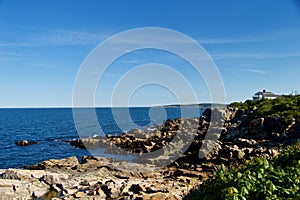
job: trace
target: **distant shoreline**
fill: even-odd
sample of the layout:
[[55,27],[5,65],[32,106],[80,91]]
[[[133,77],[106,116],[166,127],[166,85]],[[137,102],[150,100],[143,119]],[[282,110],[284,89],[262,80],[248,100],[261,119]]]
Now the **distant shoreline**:
[[128,107],[124,106],[120,106],[112,107],[108,106],[84,107],[68,107],[70,106],[63,107],[65,106],[59,107],[60,106],[54,107],[0,107],[0,109],[96,109],[103,108],[107,109],[116,108],[168,108],[187,107],[203,107],[207,108],[212,107],[225,107],[229,105],[229,104],[210,103],[200,103],[198,104],[170,104],[164,105],[146,106],[130,106]]

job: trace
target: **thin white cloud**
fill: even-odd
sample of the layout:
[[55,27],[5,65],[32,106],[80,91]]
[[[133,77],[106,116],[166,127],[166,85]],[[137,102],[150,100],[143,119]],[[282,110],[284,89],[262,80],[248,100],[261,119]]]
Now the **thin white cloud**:
[[218,38],[220,39],[217,38],[213,39],[198,39],[197,41],[201,44],[220,44],[237,43],[254,42],[260,42],[273,40],[270,38]]
[[15,59],[10,58],[0,57],[0,62],[6,61],[4,62],[11,61],[15,61]]
[[217,60],[228,59],[259,59],[278,58],[287,58],[296,57],[300,57],[300,52],[294,52],[282,54],[272,53],[250,53],[243,53],[229,52],[226,52],[222,53],[212,53],[210,54],[212,58]]
[[0,52],[0,61],[3,62],[3,61],[5,62],[10,61],[8,62],[13,61],[19,60],[19,59],[22,55],[23,54],[12,52]]
[[92,33],[88,32],[76,31],[57,29],[49,29],[43,34],[39,35],[39,37],[36,37],[32,40],[36,43],[40,44],[57,45],[87,45],[96,44],[102,41],[107,36],[99,33]]
[[254,69],[245,69],[245,71],[254,73],[263,74],[267,74],[267,72],[262,70]]
[[27,42],[15,42],[11,43],[9,42],[7,43],[0,43],[0,46],[5,47],[28,47],[39,46],[43,46],[46,44],[42,44],[30,42],[25,43]]
[[226,38],[198,38],[197,41],[201,44],[222,44],[241,43],[260,42],[272,41],[280,39],[288,38],[296,36],[300,36],[300,30],[298,29],[294,29],[292,30],[278,30],[267,33],[263,33],[259,35],[255,36],[238,37]]
[[107,38],[110,34],[108,33],[100,33],[102,32],[94,33],[90,32],[78,31],[58,29],[41,29],[39,30],[35,30],[29,33],[28,32],[27,41],[26,39],[25,41],[23,37],[19,39],[18,40],[18,41],[2,43],[0,41],[0,46],[5,47],[25,47],[46,46],[54,46],[77,45],[96,45],[103,40]]
[[21,56],[22,54],[14,52],[0,52],[0,55],[3,56],[3,55],[6,56]]
[[[278,30],[265,33],[262,33],[255,36],[255,35],[240,37],[217,38],[197,38],[195,39],[198,43],[203,44],[221,44],[242,43],[261,42],[272,41],[296,36],[300,36],[300,30],[296,29],[293,30]],[[136,40],[125,40],[121,42],[123,43],[138,44],[145,44],[148,42],[146,41],[142,41],[138,39],[141,36],[137,35]],[[171,38],[173,37],[169,38],[165,42],[177,44],[183,44],[191,41],[185,40],[178,40],[178,38]],[[155,37],[156,32],[148,32],[151,36]],[[157,38],[160,38],[159,33],[160,32],[157,32],[158,34]]]

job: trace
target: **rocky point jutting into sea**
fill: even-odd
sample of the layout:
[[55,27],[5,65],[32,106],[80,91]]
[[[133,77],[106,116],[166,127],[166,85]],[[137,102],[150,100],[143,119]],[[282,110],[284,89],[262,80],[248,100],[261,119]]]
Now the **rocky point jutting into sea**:
[[[139,130],[133,130],[120,135],[109,135],[105,138],[100,137],[69,141],[74,148],[81,148],[96,149],[100,147],[106,147],[108,152],[113,153],[123,153],[115,150],[119,148],[107,148],[112,144],[127,151],[139,154],[139,160],[145,158],[141,164],[133,163],[100,157],[85,156],[79,161],[75,156],[59,160],[47,160],[35,165],[27,166],[22,169],[10,169],[0,170],[0,199],[49,199],[53,198],[64,199],[182,199],[194,188],[210,177],[211,173],[219,168],[221,164],[230,165],[238,164],[258,156],[278,155],[280,145],[290,144],[300,138],[300,124],[298,120],[293,118],[276,117],[255,115],[255,106],[248,109],[240,109],[233,107],[206,109],[200,118],[166,120],[162,125],[155,126],[151,131]],[[154,152],[172,143],[172,139],[176,137],[179,130],[184,136],[180,142],[183,146],[188,141],[182,140],[192,135],[193,139],[186,150],[167,166],[158,168],[156,163],[162,163],[166,160],[174,159],[172,151],[155,159],[148,159],[145,155],[150,152]],[[211,120],[211,115],[215,116],[216,121]],[[190,129],[196,125],[196,131]]]

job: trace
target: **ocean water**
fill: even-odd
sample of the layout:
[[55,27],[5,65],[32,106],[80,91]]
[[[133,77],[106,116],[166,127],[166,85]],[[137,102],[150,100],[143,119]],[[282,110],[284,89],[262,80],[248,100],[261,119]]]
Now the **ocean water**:
[[[74,148],[65,141],[69,140],[80,139],[74,123],[73,116],[71,108],[25,108],[23,109],[0,109],[0,168],[20,168],[27,165],[36,164],[44,160],[53,159],[59,159],[71,156],[76,156],[80,158],[84,155],[91,155],[87,150]],[[103,134],[116,134],[136,128],[146,128],[154,124],[161,124],[164,120],[168,119],[196,117],[201,115],[203,109],[195,108],[154,108],[144,107],[142,108],[113,108],[96,108],[96,113],[99,124],[103,131]],[[82,118],[86,124],[84,128],[84,137],[92,137],[99,134],[94,131],[95,127],[89,125],[89,119]],[[15,142],[24,139],[38,142],[38,144],[24,147],[16,146]]]

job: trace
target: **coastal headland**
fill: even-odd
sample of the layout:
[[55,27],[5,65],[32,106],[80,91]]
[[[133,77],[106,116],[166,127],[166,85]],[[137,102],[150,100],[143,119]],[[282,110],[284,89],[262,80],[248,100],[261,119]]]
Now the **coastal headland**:
[[[75,156],[59,160],[47,160],[35,165],[27,166],[22,169],[0,169],[0,199],[117,199],[184,199],[192,189],[196,188],[204,181],[210,178],[213,172],[219,170],[222,164],[226,166],[238,166],[247,160],[251,160],[257,157],[267,157],[279,155],[281,146],[293,144],[300,139],[300,122],[297,114],[291,113],[289,108],[280,108],[278,113],[270,110],[262,111],[260,105],[266,105],[272,101],[268,99],[265,103],[252,105],[250,101],[243,104],[232,104],[224,108],[207,108],[199,118],[180,119],[166,120],[163,124],[154,126],[149,130],[134,130],[118,135],[109,135],[105,138],[100,137],[88,138],[72,141],[67,141],[76,148],[96,149],[100,147],[106,147],[108,153],[120,154],[124,151],[139,154],[137,162],[129,162],[101,157],[85,156],[79,161]],[[153,159],[149,159],[145,154],[157,151],[172,143],[179,131],[184,135],[178,142],[184,146],[186,142],[185,137],[193,136],[193,140],[185,151],[175,157],[176,147],[172,147],[175,150]],[[163,163],[167,160],[173,162],[163,167],[157,167],[157,163]],[[192,134],[191,127],[197,127],[196,132]],[[211,120],[212,115],[218,120]],[[108,148],[111,144],[115,148]]]

